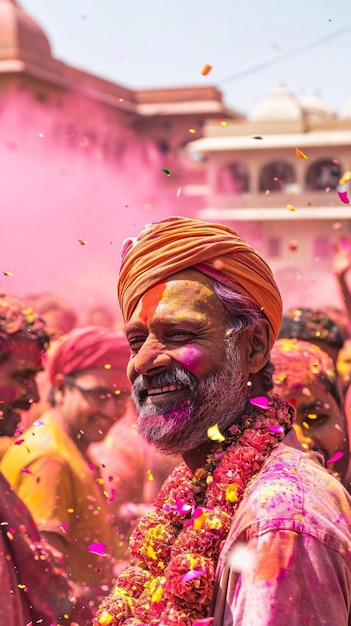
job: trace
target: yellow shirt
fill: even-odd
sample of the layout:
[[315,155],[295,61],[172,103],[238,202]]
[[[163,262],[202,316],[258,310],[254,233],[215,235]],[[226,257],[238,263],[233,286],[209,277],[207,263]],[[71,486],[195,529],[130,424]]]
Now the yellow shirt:
[[94,587],[106,585],[110,588],[112,581],[113,547],[114,531],[109,521],[105,498],[96,469],[88,464],[69,435],[55,417],[55,411],[51,410],[43,415],[39,424],[33,425],[20,436],[15,444],[8,449],[1,462],[1,470],[30,511],[37,524],[40,531],[54,532],[59,534],[67,540],[67,571],[75,582]]

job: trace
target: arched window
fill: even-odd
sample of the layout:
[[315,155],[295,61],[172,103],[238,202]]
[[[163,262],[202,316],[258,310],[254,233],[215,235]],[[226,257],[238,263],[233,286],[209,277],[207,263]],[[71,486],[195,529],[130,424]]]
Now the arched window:
[[249,191],[249,178],[248,171],[245,165],[237,162],[232,162],[220,168],[217,175],[217,191],[224,193],[244,193]]
[[308,170],[305,183],[306,190],[318,191],[319,190],[334,190],[337,188],[339,179],[341,175],[341,170],[340,165],[337,159],[323,159],[325,160],[320,160],[312,164]]
[[296,182],[295,172],[293,166],[286,162],[280,161],[275,161],[264,166],[261,171],[259,183],[259,192],[272,191],[287,191],[289,186]]

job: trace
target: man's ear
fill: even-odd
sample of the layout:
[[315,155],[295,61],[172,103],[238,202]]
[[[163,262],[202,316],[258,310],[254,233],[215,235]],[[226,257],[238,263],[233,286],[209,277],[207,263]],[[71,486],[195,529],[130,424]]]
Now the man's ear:
[[268,321],[263,318],[255,323],[252,327],[248,329],[246,351],[247,365],[249,373],[257,373],[265,366],[269,359],[270,355],[270,327]]
[[65,378],[63,374],[58,373],[54,377],[52,384],[52,394],[55,404],[59,404],[62,399],[64,395],[65,387],[66,387]]

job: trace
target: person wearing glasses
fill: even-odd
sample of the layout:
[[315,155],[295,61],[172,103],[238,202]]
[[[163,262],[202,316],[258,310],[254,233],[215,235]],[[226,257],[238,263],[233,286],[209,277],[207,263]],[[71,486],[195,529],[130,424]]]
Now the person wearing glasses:
[[114,566],[117,565],[119,537],[110,517],[103,482],[98,465],[89,455],[89,446],[94,442],[102,441],[112,425],[123,416],[127,407],[131,388],[125,373],[130,348],[122,334],[99,327],[83,327],[71,331],[49,359],[47,369],[52,388],[49,399],[51,406],[46,412],[15,440],[2,459],[2,471],[19,496],[28,507],[39,529],[51,546],[64,554],[66,568],[71,579],[84,588],[93,609],[109,588],[114,577]]

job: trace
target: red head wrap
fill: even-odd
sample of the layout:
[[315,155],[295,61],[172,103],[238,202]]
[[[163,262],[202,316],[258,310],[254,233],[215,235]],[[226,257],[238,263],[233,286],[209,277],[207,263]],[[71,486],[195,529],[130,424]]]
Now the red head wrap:
[[117,332],[94,326],[77,328],[70,332],[57,348],[48,363],[48,370],[50,381],[52,382],[56,374],[70,375],[76,372],[86,370],[92,368],[105,368],[108,366],[120,370],[121,374],[121,383],[126,389],[130,389],[130,384],[126,375],[126,368],[129,358],[130,352],[128,342],[122,333]]

